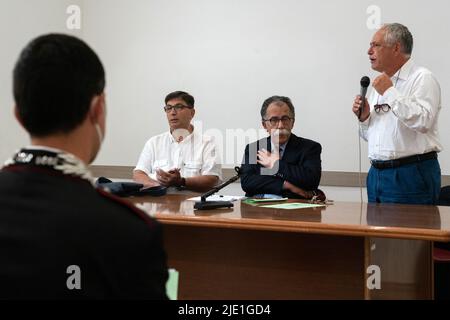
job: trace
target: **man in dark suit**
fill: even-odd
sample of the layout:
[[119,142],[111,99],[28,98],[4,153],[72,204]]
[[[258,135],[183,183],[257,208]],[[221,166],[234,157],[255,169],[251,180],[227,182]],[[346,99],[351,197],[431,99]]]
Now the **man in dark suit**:
[[292,198],[304,198],[308,197],[307,191],[317,190],[321,176],[321,145],[314,141],[298,137],[291,132],[295,121],[295,109],[290,99],[286,97],[274,96],[264,102],[261,110],[262,124],[269,134],[269,137],[247,145],[241,169],[241,185],[247,196],[270,197],[274,195]]
[[94,160],[100,148],[105,130],[105,72],[97,55],[82,41],[72,36],[53,34],[35,38],[22,52],[14,70],[15,117],[30,135],[31,145],[22,149],[9,160],[0,172],[0,299],[167,299],[165,285],[168,275],[160,224],[132,205],[103,191],[95,189],[87,165]]

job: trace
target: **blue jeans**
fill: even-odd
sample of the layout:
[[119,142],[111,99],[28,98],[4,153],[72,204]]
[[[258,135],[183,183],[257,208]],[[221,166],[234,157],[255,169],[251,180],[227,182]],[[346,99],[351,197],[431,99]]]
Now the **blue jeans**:
[[394,168],[384,169],[377,169],[372,166],[369,171],[367,179],[367,185],[368,201],[371,203],[391,203],[435,205],[438,201],[441,185],[441,172],[439,163],[437,159],[431,159]]

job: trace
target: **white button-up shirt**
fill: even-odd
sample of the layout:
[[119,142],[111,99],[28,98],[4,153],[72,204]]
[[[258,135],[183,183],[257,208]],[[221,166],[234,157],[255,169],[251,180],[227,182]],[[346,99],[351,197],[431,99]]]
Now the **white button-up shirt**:
[[181,176],[185,178],[193,177],[203,175],[211,175],[218,176],[221,180],[221,169],[220,158],[217,152],[217,148],[212,137],[198,134],[194,129],[193,133],[184,138],[181,142],[177,143],[171,133],[167,132],[151,138],[145,145],[135,169],[145,172],[151,178],[156,180],[156,170],[161,169],[167,172],[176,168],[181,169]]
[[[443,148],[439,140],[438,127],[438,117],[441,107],[441,92],[439,83],[431,72],[423,67],[419,67],[410,59],[403,66],[391,79],[394,85],[381,96],[373,89],[368,99],[371,110],[370,116],[360,127],[360,134],[368,143],[369,159],[374,160],[390,160],[433,151],[441,152]],[[373,107],[377,104],[387,104],[391,107],[389,111],[376,113]]]

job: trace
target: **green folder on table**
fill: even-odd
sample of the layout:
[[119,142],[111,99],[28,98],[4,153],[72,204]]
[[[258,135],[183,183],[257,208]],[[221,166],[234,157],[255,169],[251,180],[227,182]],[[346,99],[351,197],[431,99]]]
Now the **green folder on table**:
[[297,209],[313,208],[318,207],[325,207],[325,205],[312,204],[306,203],[286,203],[282,204],[278,204],[272,205],[259,206],[262,208],[282,209],[290,210]]
[[288,200],[288,198],[265,198],[259,199],[255,198],[257,199],[247,199],[243,201],[244,203],[251,204],[255,204],[271,202],[280,202]]
[[178,296],[178,294],[179,272],[177,270],[173,269],[168,269],[169,274],[169,278],[166,284],[166,293],[170,300],[177,300]]

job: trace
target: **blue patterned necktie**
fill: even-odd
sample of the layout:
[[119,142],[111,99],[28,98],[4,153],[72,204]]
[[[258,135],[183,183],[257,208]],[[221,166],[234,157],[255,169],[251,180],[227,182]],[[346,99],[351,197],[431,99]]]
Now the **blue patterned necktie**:
[[279,151],[280,159],[283,157],[284,148],[283,147],[279,147]]

